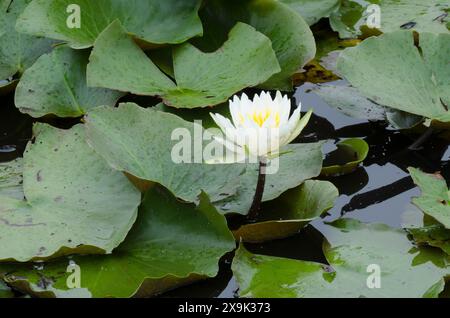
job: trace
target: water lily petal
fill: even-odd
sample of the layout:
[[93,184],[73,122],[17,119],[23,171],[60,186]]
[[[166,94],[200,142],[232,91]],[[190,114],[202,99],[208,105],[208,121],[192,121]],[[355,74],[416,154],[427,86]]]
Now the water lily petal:
[[298,123],[294,130],[292,132],[287,142],[288,143],[292,142],[295,138],[297,138],[306,126],[308,123],[312,115],[312,110],[309,110],[301,119]]

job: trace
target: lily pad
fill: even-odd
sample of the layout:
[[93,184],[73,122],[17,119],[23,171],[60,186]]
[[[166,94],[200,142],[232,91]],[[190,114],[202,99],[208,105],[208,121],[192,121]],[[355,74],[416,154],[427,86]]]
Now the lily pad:
[[398,31],[367,39],[356,47],[344,50],[339,57],[337,66],[340,73],[365,97],[378,104],[398,110],[424,117],[439,120],[445,122],[450,121],[450,113],[447,108],[450,103],[450,74],[447,66],[450,53],[450,34],[442,34],[420,33],[418,47],[415,46],[413,31]]
[[411,234],[415,242],[420,245],[427,245],[436,247],[440,248],[445,252],[450,255],[450,230],[446,229],[442,224],[437,223],[435,224],[429,225],[419,228],[411,228],[407,229],[408,233]]
[[[217,213],[205,194],[201,194],[199,206],[182,203],[164,189],[157,187],[146,193],[136,225],[129,234],[126,240],[112,255],[100,256],[82,256],[50,263],[43,265],[41,270],[34,269],[29,265],[4,264],[0,270],[11,285],[20,290],[31,284],[38,285],[42,279],[48,279],[48,287],[59,290],[67,290],[66,280],[68,276],[66,269],[71,262],[79,266],[81,275],[81,287],[89,290],[93,297],[114,297],[151,296],[188,283],[216,275],[219,269],[218,262],[223,255],[235,248],[235,242],[224,217]],[[42,290],[33,292],[34,296],[41,296]]]
[[0,299],[3,298],[9,298],[13,297],[13,294],[10,288],[2,281],[0,281]]
[[15,29],[16,19],[25,7],[31,0],[0,0],[0,87],[12,85],[10,81],[4,81],[12,77],[17,74],[21,75],[27,68],[31,66],[38,57],[50,51],[53,41],[41,38],[18,33]]
[[404,29],[411,29],[419,32],[450,33],[447,23],[449,21],[447,13],[450,9],[450,5],[447,0],[430,0],[426,1],[418,0],[341,0],[341,4],[338,10],[333,12],[330,17],[331,27],[338,32],[342,38],[356,37],[368,31],[367,22],[368,13],[366,12],[367,8],[370,4],[375,4],[379,6],[381,15],[379,31],[386,33],[398,31]]
[[25,72],[16,90],[15,101],[16,106],[23,112],[35,117],[40,117],[50,114],[54,114],[60,117],[79,117],[83,115],[91,108],[102,105],[107,105],[114,106],[118,99],[125,94],[101,88],[88,88],[86,85],[86,68],[89,56],[89,51],[76,51],[64,46],[60,46],[51,53],[40,57],[34,65]]
[[328,210],[333,207],[335,200],[339,194],[337,189],[332,183],[325,181],[307,180],[300,186],[284,193],[277,199],[268,202],[263,205],[258,222],[244,225],[232,232],[238,241],[256,243],[285,238],[297,233],[313,220],[318,218]]
[[23,186],[23,177],[22,173],[23,169],[23,159],[20,158],[13,161],[4,163],[0,163],[0,196],[3,196],[13,198],[20,200],[24,199]]
[[173,49],[173,61],[176,84],[156,67],[155,65],[125,32],[120,23],[115,22],[103,32],[95,43],[87,73],[89,86],[102,87],[129,92],[140,95],[161,96],[167,105],[179,108],[190,108],[212,106],[224,102],[235,93],[247,87],[255,86],[265,81],[274,74],[280,72],[280,68],[270,40],[250,26],[239,22],[230,32],[228,41],[220,49],[212,53],[205,53],[188,43],[182,45]]
[[437,174],[433,175],[424,173],[417,169],[413,168],[408,169],[415,184],[419,186],[422,191],[421,196],[413,199],[413,203],[427,215],[431,217],[443,225],[446,229],[450,229],[450,198],[449,191],[445,179],[441,176]]
[[[450,258],[438,249],[426,248],[419,249],[414,247],[403,231],[392,229],[387,226],[378,224],[366,225],[351,219],[340,219],[326,227],[326,237],[329,242],[324,244],[324,253],[330,265],[297,260],[252,254],[241,247],[234,259],[232,267],[240,288],[239,292],[241,297],[306,297],[349,297],[353,298],[360,297],[437,297],[444,287],[444,277],[450,275],[449,265]],[[369,288],[368,282],[372,282],[370,276],[374,272],[367,270],[379,266],[381,283],[380,288]]]
[[205,29],[203,38],[193,40],[203,49],[212,50],[218,49],[227,38],[227,34],[238,21],[246,23],[252,26],[258,31],[264,34],[271,40],[273,49],[277,56],[282,72],[278,72],[265,82],[257,86],[266,89],[291,91],[293,84],[292,76],[308,62],[313,59],[316,52],[314,37],[306,22],[293,10],[286,5],[275,0],[214,0],[206,2],[200,13]]
[[179,198],[188,202],[195,202],[202,191],[206,192],[214,202],[234,194],[238,185],[238,178],[245,169],[245,165],[209,165],[203,163],[202,143],[198,145],[185,159],[189,162],[182,163],[180,158],[174,161],[172,151],[176,151],[175,155],[183,154],[181,149],[179,154],[174,147],[182,141],[178,137],[172,138],[172,133],[181,132],[188,134],[185,140],[190,150],[196,137],[202,138],[204,130],[200,125],[185,121],[178,116],[152,109],[144,109],[135,104],[120,104],[119,108],[100,107],[92,110],[86,118],[87,131],[89,142],[95,150],[117,170],[124,171],[140,179],[156,182],[166,187]]
[[333,176],[347,174],[351,173],[356,170],[360,163],[361,163],[365,160],[367,156],[369,151],[369,147],[367,143],[363,140],[358,138],[354,138],[345,140],[337,144],[337,150],[334,151],[327,155],[324,161],[322,170],[321,175],[326,176]]
[[0,261],[19,261],[42,260],[74,253],[109,253],[122,242],[135,220],[140,199],[140,195],[125,176],[111,168],[86,144],[83,127],[79,125],[67,131],[54,128],[39,123],[35,128],[35,142],[28,145],[23,161],[23,188],[26,200],[1,194],[0,221],[0,246]]
[[[174,0],[150,0],[146,1],[138,0],[98,0],[94,2],[90,0],[60,0],[56,1],[34,0],[30,4],[19,18],[17,24],[18,31],[29,34],[51,38],[66,42],[72,47],[78,49],[91,47],[99,34],[115,20],[121,21],[128,33],[134,37],[151,44],[175,44],[182,43],[191,38],[202,34],[202,26],[197,12],[200,6],[200,0],[186,0],[182,1]],[[77,14],[75,10],[79,10],[80,15],[79,28],[73,21]],[[78,9],[72,9],[77,5]]]
[[373,121],[387,121],[396,129],[409,129],[423,122],[423,117],[421,116],[408,113],[381,105],[364,96],[355,88],[349,85],[316,85],[311,91],[319,96],[330,106],[348,116]]
[[280,0],[301,15],[309,25],[313,25],[321,19],[324,18],[329,17],[331,13],[335,11],[339,8],[341,0]]

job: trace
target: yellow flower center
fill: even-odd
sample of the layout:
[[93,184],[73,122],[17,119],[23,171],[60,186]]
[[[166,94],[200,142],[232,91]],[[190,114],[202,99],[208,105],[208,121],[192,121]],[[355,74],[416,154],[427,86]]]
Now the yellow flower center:
[[[272,114],[272,109],[268,108],[267,108],[262,111],[256,111],[249,117],[260,127],[262,127],[267,120],[269,119]],[[280,116],[279,112],[275,112],[275,127],[279,127],[280,123]],[[243,124],[244,120],[243,116],[241,116],[241,124]]]

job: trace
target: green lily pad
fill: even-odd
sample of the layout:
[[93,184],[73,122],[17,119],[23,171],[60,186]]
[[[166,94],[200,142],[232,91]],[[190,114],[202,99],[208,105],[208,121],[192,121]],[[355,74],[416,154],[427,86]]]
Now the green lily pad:
[[252,26],[258,31],[264,34],[271,40],[273,49],[277,56],[282,71],[275,74],[266,81],[258,86],[264,89],[291,91],[293,84],[292,76],[308,62],[314,58],[316,51],[314,37],[306,22],[293,10],[286,5],[276,0],[215,0],[206,2],[200,13],[205,28],[204,37],[194,40],[199,47],[211,51],[219,48],[226,40],[227,34],[238,21],[246,23]]
[[[323,142],[316,143],[291,144],[282,148],[280,157],[277,165],[279,169],[276,172],[266,175],[266,180],[263,198],[264,202],[276,199],[284,192],[300,185],[306,180],[316,177],[321,173],[323,153],[322,152]],[[239,179],[239,186],[234,194],[213,203],[221,212],[231,214],[236,213],[246,215],[250,208],[255,194],[259,168],[257,164],[248,163],[245,168],[245,171]],[[172,113],[190,122],[200,121],[205,129],[218,129],[210,115],[211,110],[207,109],[177,109],[159,104],[155,108],[162,111]],[[214,108],[214,113],[219,113],[228,118],[231,118],[229,110],[228,104],[223,104]]]
[[12,298],[14,296],[10,288],[2,281],[0,281],[0,299],[3,298]]
[[307,180],[300,186],[284,193],[279,198],[264,204],[257,223],[247,224],[232,232],[238,241],[256,243],[285,238],[297,233],[313,220],[318,218],[332,207],[339,194],[337,189],[332,183],[325,181]]
[[[233,271],[240,287],[240,297],[319,297],[323,298],[332,297],[386,297],[390,298],[399,297],[437,297],[444,288],[444,277],[450,275],[449,265],[450,257],[437,249],[424,248],[420,249],[414,247],[403,231],[390,228],[379,224],[365,225],[356,220],[348,219],[341,219],[327,226],[326,231],[326,237],[329,242],[324,244],[324,253],[330,265],[297,260],[252,254],[241,247],[238,251],[232,264]],[[380,288],[369,288],[367,282],[372,282],[373,271],[367,271],[372,267],[380,266]]]
[[369,151],[369,147],[367,143],[363,140],[358,138],[351,138],[343,141],[337,144],[337,149],[329,154],[327,156],[323,164],[324,166],[322,169],[321,175],[326,176],[331,176],[342,175],[351,173],[356,170],[359,165],[365,160],[367,156]]
[[[288,190],[301,185],[304,181],[319,175],[322,167],[322,151],[323,141],[317,143],[291,144],[286,146],[281,149],[282,154],[279,158],[279,169],[275,173],[266,175],[266,181],[262,201],[267,202],[275,199]],[[238,187],[235,194],[213,203],[224,213],[232,214],[236,213],[246,215],[251,207],[255,193],[258,175],[258,165],[249,163],[245,165],[245,172],[240,175]],[[237,164],[238,168],[242,164]]]
[[205,53],[188,43],[173,49],[173,61],[176,84],[156,67],[155,65],[125,32],[118,21],[106,29],[95,43],[88,68],[87,74],[89,86],[107,88],[134,93],[140,95],[161,96],[167,105],[179,108],[190,108],[212,106],[226,101],[232,95],[247,87],[255,86],[265,81],[274,74],[280,72],[280,68],[270,40],[250,26],[239,22],[230,32],[228,41],[218,51],[211,53]]
[[16,90],[15,101],[16,106],[23,112],[35,117],[40,117],[50,114],[54,114],[60,117],[79,117],[83,115],[91,108],[102,105],[107,105],[114,106],[118,99],[125,94],[101,88],[88,88],[86,85],[86,68],[89,57],[89,51],[76,51],[64,46],[62,46],[53,50],[51,54],[41,56],[34,65],[25,72]]
[[23,159],[20,158],[13,161],[4,163],[0,163],[0,196],[3,196],[13,198],[20,200],[24,199],[23,186],[23,177],[22,173],[23,169]]
[[368,0],[364,1],[358,0],[342,0],[339,9],[333,12],[330,17],[331,25],[335,31],[339,32],[341,38],[345,38],[356,37],[369,30],[366,24],[368,14],[365,12],[369,4],[378,4],[381,14],[379,31],[385,33],[394,32],[403,29],[411,29],[420,32],[445,33],[449,33],[449,29],[447,23],[449,20],[446,14],[450,9],[450,5],[447,0],[430,0],[426,1],[418,0]]
[[[67,290],[66,280],[68,276],[66,269],[70,262],[77,264],[80,268],[81,278],[81,287],[89,290],[93,297],[114,297],[151,296],[188,283],[216,275],[219,269],[218,262],[223,255],[235,248],[234,238],[228,229],[225,217],[217,213],[205,194],[201,194],[199,206],[182,203],[164,189],[157,187],[146,193],[136,224],[125,241],[112,255],[100,256],[82,256],[45,264],[41,270],[37,270],[28,265],[5,264],[0,269],[8,283],[20,290],[30,284],[38,285],[42,279],[47,279],[49,287],[58,290]],[[41,296],[42,290],[32,293],[36,296]]]
[[[42,36],[66,42],[72,47],[78,49],[91,47],[99,34],[115,20],[121,21],[128,33],[139,39],[152,44],[175,44],[182,43],[191,38],[202,34],[202,25],[197,13],[201,1],[197,0],[166,0],[162,1],[156,0],[143,1],[139,0],[98,0],[94,2],[90,0],[61,0],[57,1],[33,0],[19,18],[17,24],[18,31],[38,36]],[[70,5],[78,5],[80,14],[80,27],[71,27],[67,23],[72,21],[74,10],[67,14]]]
[[[203,163],[202,149],[196,148],[186,159],[187,163],[175,163],[172,157],[173,147],[181,142],[177,137],[173,140],[171,133],[183,130],[193,139],[198,136],[203,137],[203,128],[199,125],[185,121],[175,115],[151,109],[144,109],[135,104],[121,104],[119,108],[100,107],[92,110],[86,118],[86,124],[89,141],[93,148],[117,170],[124,171],[140,179],[159,183],[168,189],[179,198],[188,202],[196,202],[200,192],[205,191],[210,197],[212,202],[219,200],[234,194],[238,185],[238,178],[245,169],[245,165],[209,165]],[[188,140],[188,147],[194,146]]]
[[413,199],[413,203],[427,215],[431,217],[443,225],[446,229],[450,229],[450,200],[449,191],[445,179],[439,175],[426,174],[415,168],[410,168],[408,169],[415,184],[419,186],[422,191],[421,196]]
[[301,15],[309,25],[313,25],[321,19],[324,18],[329,17],[331,13],[338,9],[340,4],[341,0],[280,0]]
[[450,120],[450,113],[447,108],[450,103],[450,74],[447,66],[450,53],[450,34],[441,34],[421,33],[419,37],[419,44],[420,50],[415,46],[413,31],[398,31],[367,39],[356,47],[344,50],[339,57],[337,66],[340,73],[365,97],[378,104],[391,108],[424,117],[439,120],[445,122]]
[[423,122],[423,117],[380,105],[364,96],[354,87],[347,85],[316,85],[312,90],[312,92],[318,95],[330,106],[341,112],[347,116],[374,121],[387,121],[396,129],[409,129]]
[[426,226],[419,228],[411,228],[407,229],[408,233],[411,234],[415,242],[420,245],[427,245],[436,247],[440,248],[445,252],[450,255],[450,230],[446,229],[442,224],[437,223],[435,224]]
[[[140,194],[124,176],[111,168],[86,144],[83,127],[79,125],[67,131],[54,128],[39,123],[35,128],[35,142],[28,145],[23,161],[23,190],[27,200],[19,199],[15,196],[6,196],[1,192],[0,225],[0,246],[0,261],[17,261],[42,260],[74,253],[109,253],[122,242],[135,220],[140,199]],[[14,184],[17,177],[12,177]]]
[[[0,81],[6,80],[17,74],[22,74],[24,70],[31,66],[38,57],[50,51],[53,41],[50,40],[18,33],[15,29],[16,19],[25,7],[31,0],[0,0]],[[11,85],[11,81],[5,81],[4,83],[0,83],[0,87]]]

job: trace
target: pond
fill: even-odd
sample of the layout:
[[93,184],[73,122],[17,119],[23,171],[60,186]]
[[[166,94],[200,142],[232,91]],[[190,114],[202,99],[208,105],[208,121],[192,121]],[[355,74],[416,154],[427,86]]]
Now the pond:
[[450,5],[446,0],[426,2],[403,0],[101,0],[94,3],[90,0],[0,0],[0,297],[13,298],[23,293],[35,297],[241,297],[250,298],[369,297],[446,297],[450,295],[450,169],[450,99],[449,93]]
[[[418,136],[408,136],[393,129],[384,123],[361,120],[345,116],[329,106],[315,94],[310,92],[311,84],[307,83],[298,87],[293,95],[297,100],[301,100],[305,111],[313,108],[314,114],[309,126],[305,131],[301,141],[310,142],[321,140],[329,140],[324,148],[325,153],[333,150],[333,145],[341,140],[355,137],[364,139],[370,146],[369,156],[359,168],[351,174],[328,178],[339,190],[340,195],[336,201],[335,206],[323,217],[311,223],[297,235],[291,237],[262,244],[244,244],[253,253],[326,263],[322,250],[322,243],[327,230],[322,224],[346,216],[366,222],[382,223],[398,228],[422,217],[422,212],[411,203],[411,199],[419,195],[420,191],[414,184],[407,170],[408,167],[416,167],[431,173],[438,171],[450,182],[450,148],[445,140],[431,139],[418,151],[407,150]],[[0,162],[7,162],[21,156],[27,143],[31,139],[32,118],[22,114],[14,107],[12,94],[2,98],[0,110]],[[203,281],[165,293],[159,297],[235,297],[238,287],[231,270],[232,255],[226,255],[221,262],[219,275],[215,278]],[[52,124],[66,128],[73,124],[74,120],[53,120]],[[144,105],[153,100],[138,98]]]

